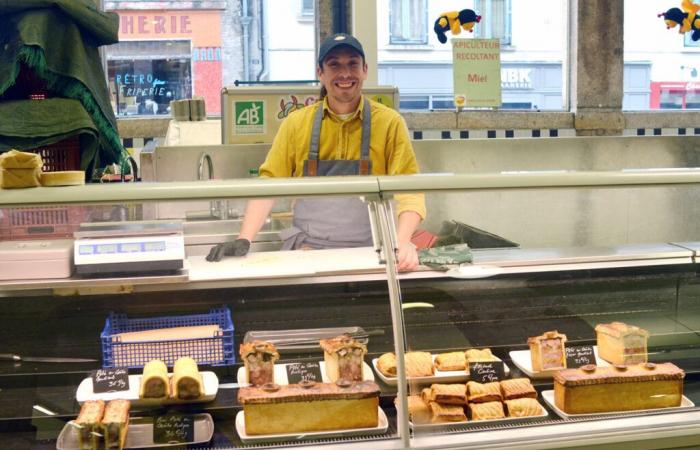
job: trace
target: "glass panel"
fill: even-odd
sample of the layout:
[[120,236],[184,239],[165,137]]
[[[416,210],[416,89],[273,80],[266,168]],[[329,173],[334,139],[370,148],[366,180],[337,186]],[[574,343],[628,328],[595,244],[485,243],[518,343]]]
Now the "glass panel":
[[[433,31],[434,21],[444,13],[468,8],[483,16],[481,22],[476,25],[474,33],[462,32],[455,38],[487,38],[496,37],[501,39],[501,69],[502,109],[560,110],[564,108],[563,80],[565,75],[563,67],[566,53],[567,15],[566,2],[562,0],[548,0],[534,8],[527,0],[476,0],[471,2],[442,0],[426,0],[427,18],[424,10],[413,10],[408,7],[419,2],[404,2],[392,0],[379,1],[377,10],[378,64],[379,85],[398,85],[401,96],[453,96],[452,47],[449,41],[441,45]],[[423,42],[397,41],[397,35],[404,30],[407,23],[417,26],[427,20],[427,40]],[[423,109],[440,108],[433,101],[423,105]],[[406,102],[406,109],[416,110],[416,103]],[[448,32],[448,39],[454,36]],[[382,25],[388,22],[390,27]],[[539,25],[533,28],[533,22]]]
[[693,35],[700,38],[700,33],[692,31],[679,35],[679,26],[668,29],[663,17],[656,16],[668,12],[670,7],[678,8],[678,13],[683,15],[682,2],[677,2],[673,5],[664,5],[652,0],[625,0],[625,20],[624,59],[625,63],[623,109],[634,110],[697,109],[697,103],[688,101],[687,96],[693,96],[700,85],[700,55],[698,48],[700,41],[693,41]]

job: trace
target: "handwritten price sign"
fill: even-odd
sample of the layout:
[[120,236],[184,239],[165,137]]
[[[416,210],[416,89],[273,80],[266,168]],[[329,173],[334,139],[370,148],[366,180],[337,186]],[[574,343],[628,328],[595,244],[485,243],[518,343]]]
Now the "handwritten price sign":
[[596,361],[593,349],[593,346],[587,345],[589,346],[568,346],[565,348],[566,352],[566,356],[567,368],[577,368],[586,365],[596,365]]
[[164,444],[185,443],[194,441],[194,417],[191,415],[183,415],[169,414],[164,416],[159,416],[154,418],[153,436],[153,442]]
[[129,390],[128,370],[125,368],[115,368],[111,369],[100,369],[91,372],[91,376],[93,385],[93,393],[103,393],[125,391]]
[[286,369],[288,381],[289,384],[295,384],[304,381],[311,381],[322,382],[322,378],[319,361],[309,361],[311,362],[295,363],[286,364]]
[[502,361],[491,361],[487,362],[480,362],[470,363],[469,366],[470,379],[480,383],[485,383],[497,381],[503,379],[505,374],[504,365]]

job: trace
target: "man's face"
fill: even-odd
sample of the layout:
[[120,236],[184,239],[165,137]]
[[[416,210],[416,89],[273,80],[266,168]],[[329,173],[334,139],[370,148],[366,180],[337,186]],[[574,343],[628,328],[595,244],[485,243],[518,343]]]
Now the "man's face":
[[344,47],[339,47],[329,53],[327,57],[323,60],[322,66],[317,68],[317,72],[318,78],[325,87],[328,93],[329,100],[344,104],[356,102],[360,97],[363,83],[367,76],[367,66],[364,62],[362,56],[350,48]]

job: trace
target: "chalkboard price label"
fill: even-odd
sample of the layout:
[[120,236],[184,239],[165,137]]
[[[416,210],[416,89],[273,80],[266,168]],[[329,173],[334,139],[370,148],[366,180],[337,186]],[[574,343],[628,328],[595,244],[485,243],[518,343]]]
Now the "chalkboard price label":
[[286,364],[286,369],[288,381],[289,384],[297,384],[303,381],[311,381],[322,382],[322,378],[319,361],[306,362],[290,363]]
[[593,346],[588,345],[586,346],[569,346],[565,347],[567,368],[577,368],[586,365],[596,365],[596,361],[594,353]]
[[491,361],[487,362],[475,362],[469,364],[469,368],[470,380],[483,383],[498,381],[505,377],[504,363],[501,361]]
[[129,386],[128,369],[124,368],[111,368],[109,369],[100,369],[91,372],[91,376],[93,385],[93,393],[103,393],[125,391],[129,391]]
[[166,444],[185,443],[194,441],[194,416],[188,415],[167,414],[163,416],[158,416],[154,418],[153,435],[153,439],[154,443]]

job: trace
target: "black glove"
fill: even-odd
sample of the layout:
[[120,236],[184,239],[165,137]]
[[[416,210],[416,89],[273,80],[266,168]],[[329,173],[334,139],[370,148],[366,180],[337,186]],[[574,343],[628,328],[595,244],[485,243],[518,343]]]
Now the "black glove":
[[234,241],[218,244],[212,248],[206,258],[207,261],[214,262],[218,262],[225,256],[244,256],[248,253],[251,244],[249,240],[245,239],[238,239]]

